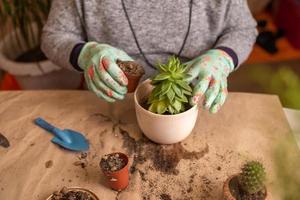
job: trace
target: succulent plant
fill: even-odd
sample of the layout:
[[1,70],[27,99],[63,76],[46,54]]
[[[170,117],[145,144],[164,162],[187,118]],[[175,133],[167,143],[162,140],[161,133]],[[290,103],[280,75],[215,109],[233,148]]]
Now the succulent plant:
[[157,68],[159,72],[156,76],[153,77],[151,82],[154,87],[148,99],[149,106],[148,110],[154,113],[161,114],[177,114],[185,111],[188,107],[189,98],[192,94],[192,89],[189,84],[185,81],[188,76],[187,72],[187,67],[181,63],[179,59],[175,57],[171,57],[166,64],[158,64]]
[[258,193],[258,192],[263,190],[265,186],[266,174],[265,170],[263,166],[260,162],[256,161],[249,161],[251,162],[247,162],[242,168],[242,172],[239,174],[238,178],[239,184],[242,190],[247,193],[249,194],[253,194]]

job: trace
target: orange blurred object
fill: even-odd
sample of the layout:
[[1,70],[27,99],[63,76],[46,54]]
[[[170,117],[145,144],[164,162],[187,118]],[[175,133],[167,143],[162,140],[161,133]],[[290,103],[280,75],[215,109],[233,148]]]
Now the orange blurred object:
[[[285,37],[284,37],[277,40],[276,45],[278,48],[278,52],[275,54],[271,54],[266,51],[257,45],[255,45],[253,50],[249,58],[246,62],[246,64],[255,64],[272,62],[276,62],[292,60],[300,59],[300,50],[293,47]],[[274,32],[278,31],[273,21],[272,16],[270,13],[265,12],[265,13],[260,14],[255,17],[258,20],[267,20],[267,29],[273,32]]]
[[0,83],[0,90],[21,90],[21,88],[14,76],[8,73],[5,73],[3,78],[1,82]]

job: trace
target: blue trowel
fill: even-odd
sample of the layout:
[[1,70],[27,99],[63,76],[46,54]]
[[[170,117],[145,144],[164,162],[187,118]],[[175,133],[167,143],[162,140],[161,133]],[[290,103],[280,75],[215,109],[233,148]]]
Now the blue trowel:
[[50,124],[41,118],[38,118],[34,120],[35,124],[46,130],[54,135],[56,137],[53,137],[51,141],[56,144],[63,147],[63,148],[74,151],[87,151],[89,148],[89,143],[87,139],[80,133],[72,130],[66,129],[62,130]]

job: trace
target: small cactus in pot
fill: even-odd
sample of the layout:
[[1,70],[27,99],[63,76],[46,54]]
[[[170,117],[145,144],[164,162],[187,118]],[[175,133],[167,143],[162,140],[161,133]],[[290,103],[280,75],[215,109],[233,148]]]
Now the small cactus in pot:
[[265,186],[266,174],[265,170],[263,166],[260,162],[256,161],[252,161],[247,163],[243,166],[242,171],[238,177],[238,181],[241,188],[244,191],[248,194],[252,194],[250,195],[256,194],[263,190]]
[[238,175],[231,177],[225,182],[223,190],[224,190],[224,199],[227,200],[262,200],[266,199],[267,193],[265,185],[266,177],[266,173],[263,164],[257,161],[250,161],[243,165],[241,172]]

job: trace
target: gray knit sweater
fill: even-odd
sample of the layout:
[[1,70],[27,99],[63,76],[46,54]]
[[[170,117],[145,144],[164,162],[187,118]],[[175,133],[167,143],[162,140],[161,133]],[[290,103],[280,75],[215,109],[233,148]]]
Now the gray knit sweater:
[[[208,49],[221,47],[226,49],[236,62],[241,63],[248,57],[257,36],[256,23],[251,14],[248,8],[246,0],[193,0],[192,6],[190,7],[191,0],[76,0],[53,0],[52,6],[48,21],[44,29],[42,41],[42,48],[46,55],[55,63],[63,67],[74,69],[70,61],[79,54],[74,53],[74,47],[80,43],[91,41],[96,41],[100,43],[106,43],[123,50],[135,59],[146,66],[145,60],[142,56],[132,33],[134,33],[142,51],[152,64],[156,64],[158,61],[165,62],[168,57],[173,54],[177,55],[182,46],[184,39],[187,34],[188,26],[190,21],[190,30],[185,43],[184,47],[180,56],[182,60],[188,60],[200,55]],[[145,72],[148,76],[155,71],[148,65]],[[124,5],[129,17],[126,18],[125,12]],[[133,26],[130,30],[129,20]]]

